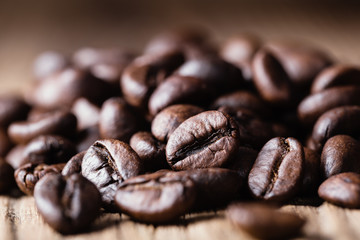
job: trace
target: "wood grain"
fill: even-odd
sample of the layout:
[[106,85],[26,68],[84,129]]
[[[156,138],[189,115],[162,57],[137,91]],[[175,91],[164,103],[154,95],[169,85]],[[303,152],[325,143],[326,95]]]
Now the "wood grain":
[[[124,215],[107,213],[98,218],[88,232],[75,235],[63,236],[52,230],[43,220],[37,211],[32,197],[11,198],[6,196],[0,196],[0,239],[13,240],[46,240],[50,239],[59,240],[65,239],[86,240],[100,240],[111,239],[132,240],[136,239],[147,240],[197,240],[201,239],[214,240],[224,240],[253,239],[251,236],[229,223],[225,217],[223,211],[204,213],[190,214],[179,220],[179,223],[162,226],[156,226],[135,222]],[[360,216],[360,210],[350,210],[337,207],[328,203],[324,203],[318,207],[298,205],[288,205],[283,207],[281,211],[293,212],[307,220],[306,225],[304,226],[302,235],[295,239],[342,239],[347,240],[360,239],[360,230],[359,226]]]

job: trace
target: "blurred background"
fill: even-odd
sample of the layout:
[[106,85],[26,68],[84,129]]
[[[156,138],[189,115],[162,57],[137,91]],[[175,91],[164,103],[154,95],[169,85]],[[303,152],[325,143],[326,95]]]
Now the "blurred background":
[[0,0],[0,93],[24,89],[32,78],[32,62],[37,55],[46,50],[55,50],[69,55],[75,50],[83,46],[100,47],[120,47],[132,49],[137,52],[141,52],[147,41],[155,34],[167,29],[182,26],[202,26],[209,30],[215,41],[220,43],[225,39],[233,34],[245,32],[255,33],[266,40],[277,39],[293,39],[302,40],[315,44],[328,51],[337,59],[342,62],[360,64],[360,6],[359,1],[295,1],[225,0],[219,1],[197,0],[155,0],[149,1],[131,0],[127,1],[115,0],[68,0],[56,1],[40,0],[36,1]]

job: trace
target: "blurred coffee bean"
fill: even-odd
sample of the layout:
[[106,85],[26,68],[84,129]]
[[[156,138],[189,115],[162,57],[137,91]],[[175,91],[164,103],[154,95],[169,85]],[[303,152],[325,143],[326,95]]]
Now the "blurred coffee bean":
[[89,127],[78,132],[78,134],[76,144],[77,152],[80,152],[85,151],[96,141],[101,139],[99,131],[99,127],[96,125],[95,126]]
[[16,121],[25,120],[30,109],[30,106],[27,104],[20,98],[13,96],[4,96],[0,97],[0,127],[6,129],[11,123]]
[[306,147],[304,147],[305,160],[304,165],[304,172],[303,176],[302,181],[301,193],[310,195],[316,192],[320,183],[320,156],[317,152]]
[[101,138],[110,138],[117,139],[123,141],[128,142],[130,138],[134,133],[140,129],[140,123],[134,113],[124,100],[116,97],[108,99],[103,105],[101,109],[99,123],[99,129]]
[[237,152],[236,156],[232,162],[227,166],[229,169],[237,171],[243,180],[247,182],[248,180],[248,176],[258,155],[258,151],[252,148],[248,147],[240,146]]
[[114,199],[115,193],[120,183],[129,178],[141,174],[144,170],[142,161],[133,149],[127,144],[118,140],[108,139],[97,141],[89,148],[83,158],[81,167],[82,171],[82,175],[95,184],[99,190],[106,208],[110,210],[114,210]]
[[72,113],[64,111],[57,111],[52,113],[44,115],[40,118],[36,120],[19,122],[15,122],[10,125],[8,131],[9,136],[12,141],[19,144],[28,142],[34,138],[41,135],[50,135],[50,134],[62,136],[70,138],[76,134],[77,123],[77,119]]
[[164,109],[156,115],[152,122],[151,129],[152,134],[159,140],[163,142],[167,142],[168,138],[179,125],[184,121],[190,117],[195,115],[205,110],[199,107],[194,105],[184,104],[179,104],[175,105],[172,105]]
[[312,82],[311,93],[316,93],[329,88],[337,86],[355,85],[360,86],[360,69],[355,67],[344,65],[337,64],[326,68],[318,74],[313,83]]
[[4,130],[0,128],[0,157],[5,157],[6,155],[12,147],[13,145],[9,138],[7,134]]
[[360,174],[351,172],[347,172],[345,173],[341,173],[333,176],[329,178],[320,185],[318,192],[319,196],[326,201],[336,205],[348,208],[360,208]]
[[13,187],[14,185],[14,170],[4,159],[0,157],[0,193],[3,193],[7,191]]
[[78,129],[82,130],[86,128],[91,127],[98,124],[99,120],[100,112],[100,108],[84,98],[78,98],[74,103],[72,107],[72,112],[76,117],[78,121]]
[[61,173],[61,172],[65,165],[65,163],[55,164],[51,165],[43,164],[33,164],[30,163],[23,165],[15,171],[14,176],[17,184],[20,190],[24,193],[28,195],[33,195],[34,188],[37,182],[43,177],[47,174],[52,173]]
[[29,163],[29,159],[25,157],[24,150],[26,145],[17,145],[13,147],[6,156],[5,158],[6,162],[10,164],[15,170],[19,168],[21,166],[27,163]]
[[44,218],[45,222],[57,231],[63,234],[67,234],[76,233],[84,230],[90,226],[90,225],[100,213],[101,199],[99,192],[93,184],[85,178],[78,174],[74,174],[70,176],[63,176],[60,174],[48,174],[41,179],[36,185],[34,191],[35,204],[41,216]]
[[46,51],[37,56],[34,62],[33,67],[33,71],[34,75],[37,80],[43,80],[43,79],[64,69],[69,65],[69,61],[68,60],[65,56],[58,52],[52,51]]
[[81,174],[81,168],[83,157],[85,156],[86,152],[87,151],[83,151],[73,156],[66,164],[62,170],[61,174],[65,176],[69,176],[75,173]]
[[216,111],[206,111],[189,118],[179,125],[179,126],[170,136],[166,148],[166,157],[169,164],[174,170],[182,170],[198,168],[221,167],[225,165],[235,157],[239,144],[239,133],[235,121],[228,115],[222,112]]
[[226,210],[226,216],[235,226],[239,227],[243,230],[250,234],[254,237],[260,239],[288,239],[295,236],[299,234],[301,229],[305,223],[303,219],[292,213],[284,212],[277,209],[271,206],[257,203],[234,203],[229,206]]
[[298,192],[301,186],[304,169],[304,151],[300,142],[293,138],[283,138],[277,137],[268,141],[260,151],[254,164],[249,174],[248,183],[250,190],[254,197],[264,200],[280,202],[288,200]]

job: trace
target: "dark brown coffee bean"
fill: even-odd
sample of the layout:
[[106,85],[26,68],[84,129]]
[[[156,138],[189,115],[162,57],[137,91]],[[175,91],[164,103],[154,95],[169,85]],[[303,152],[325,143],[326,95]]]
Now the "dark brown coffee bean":
[[123,141],[128,142],[130,138],[135,132],[139,130],[139,122],[135,115],[128,105],[122,98],[115,97],[107,100],[103,105],[101,109],[100,115],[99,126],[100,134],[101,138],[110,138],[117,139]]
[[0,193],[3,193],[7,191],[13,187],[14,185],[14,170],[4,159],[0,157]]
[[24,150],[24,157],[28,158],[28,161],[33,164],[42,164],[40,163],[52,164],[64,162],[67,162],[70,158],[76,154],[76,150],[75,145],[68,140],[62,137],[53,135],[43,135],[35,138],[27,144]]
[[320,183],[320,156],[317,152],[306,147],[304,147],[305,160],[304,165],[304,172],[302,182],[301,193],[304,194],[313,194],[317,190]]
[[237,130],[236,124],[230,116],[224,113],[217,111],[207,111],[196,115],[186,120],[171,134],[166,147],[166,157],[169,164],[174,170],[181,170],[198,168],[221,167],[227,164],[236,154],[239,144],[239,134]]
[[78,129],[82,130],[93,126],[98,124],[100,116],[100,108],[88,100],[84,98],[78,98],[74,103],[72,107],[72,112],[76,117],[78,121]]
[[333,136],[340,134],[350,135],[351,136],[356,137],[360,136],[360,128],[358,124],[360,120],[360,106],[344,106],[342,107],[334,108],[324,113],[316,122],[313,128],[312,134],[312,138],[315,144],[317,149],[321,149],[327,140]]
[[274,201],[284,201],[288,200],[297,193],[301,185],[304,168],[304,151],[300,142],[293,138],[283,138],[277,137],[268,141],[260,151],[256,160],[249,174],[248,184],[252,194],[259,199]]
[[138,175],[143,172],[143,165],[141,160],[134,150],[127,144],[118,140],[107,139],[97,141],[90,147],[83,158],[81,167],[82,171],[82,175],[95,184],[101,193],[103,201],[108,209],[112,209],[115,193],[120,183],[127,179]]
[[22,120],[26,119],[28,113],[30,109],[30,107],[21,99],[17,97],[11,96],[6,97],[4,96],[0,98],[0,127],[5,129],[13,122]]
[[65,165],[65,163],[55,164],[51,165],[43,164],[33,164],[30,163],[23,165],[15,171],[14,175],[16,182],[18,186],[21,191],[28,195],[33,195],[34,188],[37,182],[43,177],[47,174],[52,173],[61,173],[61,172]]
[[247,182],[248,180],[248,176],[258,155],[258,151],[252,148],[248,147],[241,146],[238,150],[237,154],[233,161],[227,166],[230,169],[237,171],[241,178]]
[[342,173],[332,176],[322,183],[319,188],[318,191],[319,196],[326,201],[343,207],[352,208],[360,208],[360,174],[351,172],[345,172],[347,173]]
[[303,123],[309,125],[313,124],[322,114],[331,109],[342,106],[349,105],[360,105],[360,87],[356,86],[342,86],[338,87],[335,87],[323,90],[323,91],[309,95],[309,96],[302,100],[297,109],[298,113],[299,120]]
[[166,79],[163,83],[158,86],[151,96],[149,100],[149,112],[154,116],[159,112],[167,107],[171,105],[183,103],[189,103],[197,105],[201,105],[207,103],[210,99],[213,94],[213,90],[210,89],[208,85],[198,78],[186,77],[175,75]]
[[289,106],[294,103],[293,101],[295,93],[291,82],[288,76],[283,68],[279,62],[270,52],[265,49],[261,49],[263,50],[258,51],[254,57],[252,65],[253,73],[253,80],[258,91],[263,99],[273,105],[278,106]]
[[182,215],[186,214],[191,209],[196,198],[196,191],[194,183],[189,178],[185,178],[181,176],[173,175],[168,176],[162,172],[152,173],[154,174],[143,175],[130,179],[121,184],[116,193],[115,201],[120,210],[135,219],[139,221],[151,223],[166,223],[177,219]]
[[88,228],[91,223],[100,214],[101,198],[98,189],[89,181],[77,173],[67,177],[60,174],[47,174],[35,185],[34,193],[35,203],[40,214],[44,218],[45,222],[57,231],[64,234],[76,233]]
[[351,137],[347,135],[337,135],[330,138],[326,141],[321,154],[321,172],[325,178],[328,178],[339,173],[351,171],[352,172],[360,173],[360,142]]
[[76,133],[77,121],[76,117],[72,114],[68,112],[58,111],[44,116],[39,119],[32,121],[16,122],[10,125],[8,131],[9,136],[13,142],[18,143],[26,143],[38,136],[43,135],[48,135],[52,134],[72,138]]
[[241,69],[244,79],[248,81],[252,80],[252,74],[251,65],[253,57],[261,45],[261,40],[257,36],[248,34],[243,34],[241,35],[237,35],[230,38],[223,44],[220,50],[220,54],[223,59],[233,64]]
[[125,70],[121,78],[121,87],[124,97],[128,103],[135,107],[142,108],[146,108],[148,104],[149,97],[158,85],[166,78],[179,66],[184,62],[184,57],[182,53],[178,52],[172,52],[167,54],[161,55],[147,55],[139,57],[132,62]]
[[29,159],[25,157],[24,150],[26,145],[16,145],[16,146],[12,148],[6,156],[5,158],[6,162],[10,164],[15,170],[19,168],[21,166],[27,163],[29,163]]
[[300,233],[301,229],[305,223],[303,219],[292,213],[286,212],[281,211],[271,206],[254,203],[236,203],[229,206],[226,211],[226,216],[235,226],[239,227],[243,230],[255,237],[261,239],[287,239],[295,236]]
[[311,88],[311,93],[315,93],[332,87],[337,86],[355,85],[359,86],[360,82],[360,69],[351,66],[343,65],[337,64],[339,65],[334,65],[327,68],[320,72],[318,76],[315,78]]
[[100,139],[101,139],[99,131],[99,127],[96,125],[82,130],[78,133],[76,144],[77,152],[85,151],[96,141]]
[[150,132],[137,132],[131,137],[130,141],[130,145],[139,156],[142,161],[144,165],[145,172],[154,172],[161,169],[169,169],[169,166],[166,160],[165,153],[165,145],[154,138]]
[[65,56],[58,52],[52,51],[48,51],[40,54],[35,60],[33,65],[33,69],[34,75],[36,79],[41,80],[64,69],[69,65],[69,61],[68,60]]
[[12,147],[13,145],[10,140],[7,134],[4,130],[0,128],[0,157],[5,157],[6,155]]
[[151,129],[153,135],[160,141],[167,142],[168,138],[179,125],[184,121],[190,117],[195,115],[205,110],[201,108],[193,105],[183,104],[179,104],[177,105],[173,105],[168,107],[164,109],[156,115],[152,122]]
[[61,174],[65,176],[69,176],[75,173],[81,174],[81,168],[83,157],[85,156],[86,152],[87,151],[82,151],[74,156],[67,162],[62,171]]

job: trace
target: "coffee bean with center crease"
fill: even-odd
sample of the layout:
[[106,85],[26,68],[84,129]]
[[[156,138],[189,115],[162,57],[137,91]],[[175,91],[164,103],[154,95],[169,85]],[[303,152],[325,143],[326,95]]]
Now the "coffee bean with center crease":
[[24,150],[24,157],[26,157],[30,163],[37,164],[43,163],[50,164],[65,162],[67,162],[72,156],[76,154],[76,150],[75,145],[68,140],[62,137],[53,135],[44,135],[37,137],[30,141],[26,146]]
[[70,176],[64,176],[52,173],[45,176],[36,184],[34,191],[35,204],[41,216],[44,218],[45,222],[57,231],[63,234],[70,234],[82,231],[89,227],[91,223],[100,214],[101,197],[95,185],[85,178],[78,174],[74,174]]
[[139,221],[151,223],[164,223],[178,219],[182,215],[188,213],[196,199],[196,190],[195,185],[191,179],[181,176],[173,175],[167,176],[165,171],[161,171],[152,174],[142,175],[128,180],[121,184],[116,192],[115,201],[120,210],[135,219]]
[[69,176],[75,173],[81,174],[81,168],[83,157],[85,156],[86,152],[87,151],[82,151],[74,156],[67,162],[62,171],[61,174],[65,176]]
[[181,170],[198,168],[221,167],[231,161],[236,154],[239,144],[239,135],[235,121],[228,115],[222,112],[216,111],[207,111],[196,115],[186,120],[171,134],[166,147],[166,157],[169,164],[174,170]]
[[51,165],[43,164],[33,164],[29,163],[22,166],[15,171],[14,176],[17,184],[21,191],[28,195],[33,195],[34,188],[37,182],[43,177],[47,174],[52,173],[61,173],[61,172],[65,165],[65,163],[55,164]]
[[249,188],[254,197],[265,200],[281,202],[288,200],[297,193],[300,188],[304,169],[304,151],[300,142],[293,138],[283,138],[277,137],[268,141],[260,151],[256,160],[249,174],[248,182]]
[[176,105],[172,105],[164,109],[156,115],[152,122],[151,129],[152,134],[160,141],[167,142],[168,138],[179,125],[184,121],[190,117],[195,115],[205,110],[199,107],[194,105],[184,104],[178,104]]
[[301,229],[305,223],[303,219],[292,213],[284,212],[277,209],[271,206],[261,204],[257,203],[236,203],[229,205],[226,211],[226,216],[235,226],[239,227],[243,230],[255,237],[261,239],[287,239],[295,236],[300,233]]
[[14,182],[14,170],[4,159],[0,157],[0,193],[6,192],[7,191],[13,187],[15,183]]
[[13,122],[22,120],[26,119],[28,113],[31,107],[27,104],[20,98],[13,96],[2,96],[0,99],[0,127],[4,128],[5,129]]
[[52,134],[66,137],[71,138],[76,134],[77,120],[75,116],[71,113],[66,111],[57,111],[50,114],[47,114],[36,120],[32,121],[16,122],[12,123],[9,127],[8,132],[10,139],[16,143],[26,143],[38,136],[43,135],[48,135]]
[[322,183],[318,189],[318,193],[321,198],[329,202],[343,207],[352,208],[360,208],[360,176],[358,173],[350,172],[345,172],[332,176]]
[[321,172],[324,178],[328,178],[339,173],[351,171],[352,172],[360,173],[360,142],[357,140],[347,135],[337,135],[328,139],[323,148],[321,155]]
[[114,195],[120,183],[127,179],[138,175],[143,172],[143,164],[141,160],[134,150],[127,144],[121,141],[112,139],[98,140],[88,149],[83,159],[81,167],[82,175],[88,179],[96,185],[100,192],[105,206],[109,210],[114,210]]

